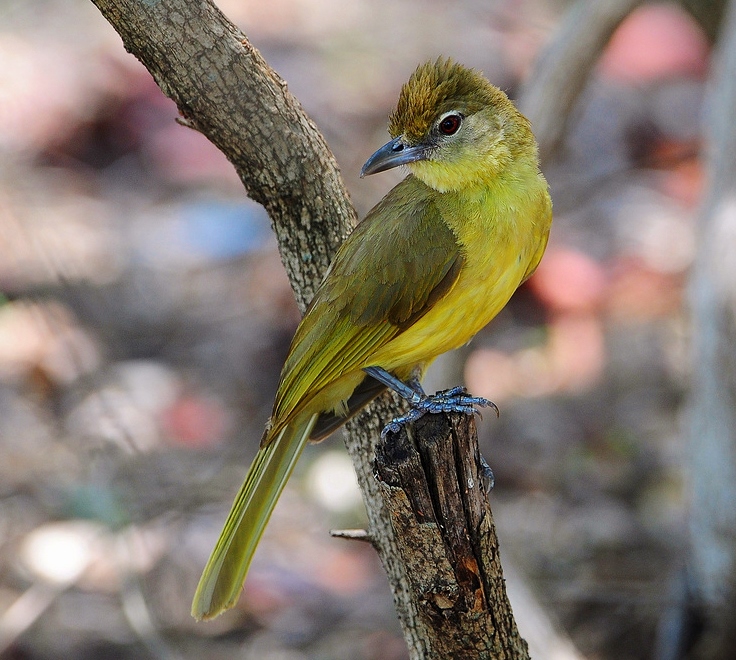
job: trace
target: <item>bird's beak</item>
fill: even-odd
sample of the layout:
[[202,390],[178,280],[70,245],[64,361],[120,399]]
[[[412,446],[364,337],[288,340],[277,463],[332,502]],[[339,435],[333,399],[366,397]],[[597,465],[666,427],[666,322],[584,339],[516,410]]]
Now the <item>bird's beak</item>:
[[404,143],[401,137],[397,137],[383,146],[372,155],[366,162],[361,170],[360,177],[377,173],[402,165],[418,161],[427,159],[429,151],[425,145],[410,146]]

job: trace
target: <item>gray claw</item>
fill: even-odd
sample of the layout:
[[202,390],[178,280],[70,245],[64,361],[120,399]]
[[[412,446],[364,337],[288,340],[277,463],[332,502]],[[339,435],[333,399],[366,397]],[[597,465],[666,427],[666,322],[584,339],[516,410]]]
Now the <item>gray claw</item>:
[[415,392],[410,400],[411,408],[407,414],[393,419],[381,432],[381,436],[385,437],[389,432],[394,433],[398,432],[401,427],[407,423],[415,421],[427,413],[441,413],[458,412],[468,415],[481,414],[475,407],[492,407],[499,416],[499,409],[494,403],[484,398],[468,395],[464,387],[459,386],[450,389],[441,391],[431,396],[421,395]]

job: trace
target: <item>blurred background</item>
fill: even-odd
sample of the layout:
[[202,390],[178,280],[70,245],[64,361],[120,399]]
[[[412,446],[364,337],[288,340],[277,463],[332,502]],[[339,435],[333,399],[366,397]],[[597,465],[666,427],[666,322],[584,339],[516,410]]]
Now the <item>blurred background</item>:
[[[188,614],[193,590],[262,433],[285,354],[299,317],[265,212],[248,199],[230,164],[203,136],[176,123],[177,112],[89,0],[1,0],[0,22],[0,658],[120,658],[399,659],[407,657],[386,579],[370,545],[331,539],[329,528],[364,526],[365,512],[339,435],[306,451],[265,535],[238,607],[210,624],[196,624]],[[696,221],[704,184],[702,148],[704,95],[723,3],[710,3],[697,19],[680,4],[657,2],[638,7],[616,30],[574,106],[563,141],[543,162],[556,209],[549,251],[538,271],[496,321],[463,350],[439,361],[428,377],[428,390],[465,382],[472,392],[497,402],[502,416],[486,415],[479,428],[482,450],[497,476],[491,502],[522,636],[525,605],[514,601],[514,584],[527,589],[566,642],[567,656],[543,649],[537,657],[608,659],[652,657],[658,627],[687,547],[687,450],[683,420],[691,373],[691,325],[683,301],[696,246]],[[443,54],[480,69],[514,99],[570,5],[562,0],[352,0],[219,0],[219,5],[286,81],[329,141],[361,217],[398,180],[399,172],[359,180],[360,165],[387,139],[386,124],[401,85],[419,62]]]

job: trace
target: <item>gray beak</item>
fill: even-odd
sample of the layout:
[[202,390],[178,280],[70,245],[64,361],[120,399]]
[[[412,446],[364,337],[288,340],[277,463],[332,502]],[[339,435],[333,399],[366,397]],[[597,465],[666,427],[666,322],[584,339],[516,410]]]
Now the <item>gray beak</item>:
[[409,146],[402,142],[402,137],[397,137],[386,144],[379,149],[367,160],[362,169],[360,174],[361,178],[365,176],[381,172],[403,165],[421,160],[427,160],[429,151],[424,145]]

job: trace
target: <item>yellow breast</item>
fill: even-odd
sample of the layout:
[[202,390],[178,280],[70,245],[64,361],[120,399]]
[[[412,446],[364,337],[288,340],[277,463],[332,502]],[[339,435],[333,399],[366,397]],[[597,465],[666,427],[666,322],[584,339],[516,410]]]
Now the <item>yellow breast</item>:
[[520,284],[534,271],[546,246],[551,220],[551,206],[544,179],[535,172],[533,181],[522,188],[524,194],[500,196],[497,190],[488,186],[454,195],[444,194],[440,203],[443,217],[458,237],[465,259],[461,273],[451,290],[420,319],[370,357],[365,366],[376,364],[389,370],[427,363],[442,353],[464,345],[504,307]]

